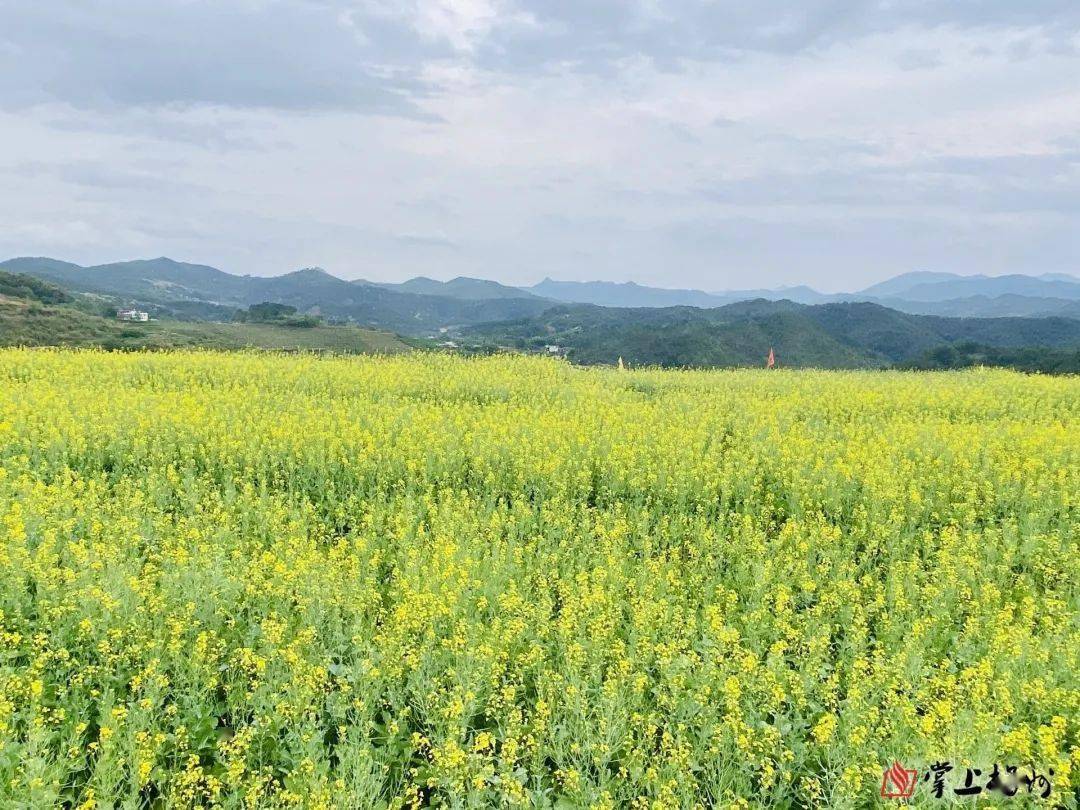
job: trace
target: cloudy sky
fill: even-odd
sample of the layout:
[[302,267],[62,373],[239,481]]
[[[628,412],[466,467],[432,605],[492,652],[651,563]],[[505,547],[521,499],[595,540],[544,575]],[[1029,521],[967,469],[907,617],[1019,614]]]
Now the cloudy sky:
[[463,274],[528,284],[541,278],[626,280],[713,290],[804,283],[826,290],[852,289],[909,269],[999,273],[1080,272],[1080,1],[1064,0],[503,0],[0,0],[0,256],[45,255],[86,263],[163,255],[266,276],[316,264],[342,277],[399,280],[419,273],[443,279]]

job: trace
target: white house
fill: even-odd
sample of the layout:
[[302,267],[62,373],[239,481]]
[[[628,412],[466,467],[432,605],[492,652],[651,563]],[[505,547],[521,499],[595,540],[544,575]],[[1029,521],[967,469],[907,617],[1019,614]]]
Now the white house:
[[149,316],[147,312],[133,309],[117,309],[116,314],[117,320],[126,321],[145,322],[149,320]]

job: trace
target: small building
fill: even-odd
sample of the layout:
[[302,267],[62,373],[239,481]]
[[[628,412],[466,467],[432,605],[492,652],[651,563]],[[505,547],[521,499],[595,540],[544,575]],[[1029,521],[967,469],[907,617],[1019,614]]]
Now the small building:
[[150,319],[147,312],[134,309],[117,309],[116,314],[117,320],[135,322],[146,322]]
[[558,345],[548,344],[543,348],[550,354],[560,354],[563,348]]

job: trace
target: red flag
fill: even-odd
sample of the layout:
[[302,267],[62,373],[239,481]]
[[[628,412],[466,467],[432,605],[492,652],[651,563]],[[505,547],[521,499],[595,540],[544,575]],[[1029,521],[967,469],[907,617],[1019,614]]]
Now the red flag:
[[770,349],[767,360],[766,365],[767,368],[773,368],[775,365],[775,356],[774,351],[771,346]]

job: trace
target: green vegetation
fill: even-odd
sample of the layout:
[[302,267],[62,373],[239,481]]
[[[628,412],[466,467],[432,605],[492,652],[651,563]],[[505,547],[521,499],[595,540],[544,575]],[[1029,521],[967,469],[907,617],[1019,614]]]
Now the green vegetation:
[[63,290],[56,286],[30,275],[0,271],[0,296],[4,296],[35,301],[48,304],[57,304],[71,302],[73,298]]
[[1015,349],[1002,349],[971,342],[966,342],[953,346],[940,346],[905,366],[912,369],[929,370],[959,369],[979,366],[1006,367],[1028,372],[1055,374],[1080,374],[1080,350],[1061,350],[1027,347]]
[[274,324],[294,328],[314,328],[322,323],[321,318],[311,315],[298,315],[295,307],[279,303],[265,302],[249,306],[246,311],[237,311],[233,319],[238,322]]
[[558,306],[536,317],[480,325],[462,330],[466,337],[482,344],[532,351],[554,344],[564,348],[569,359],[581,364],[615,364],[619,357],[634,365],[685,366],[753,366],[762,364],[770,347],[774,348],[782,366],[831,368],[882,367],[908,363],[937,348],[966,341],[1012,349],[1035,346],[1066,350],[1080,348],[1080,321],[1062,318],[1013,318],[975,319],[909,315],[870,303],[844,303],[808,306],[787,301],[773,302],[760,299],[712,309],[674,307],[659,309],[622,309],[577,305]]
[[235,317],[236,321],[259,322],[280,322],[294,316],[297,311],[295,307],[284,304],[269,302],[250,305],[246,311],[238,311]]
[[301,329],[281,324],[188,322],[164,320],[145,323],[123,323],[63,306],[47,306],[20,300],[0,298],[0,346],[93,346],[124,350],[173,348],[305,350],[350,353],[396,353],[410,350],[418,342],[407,341],[392,334],[350,326],[319,325]]

